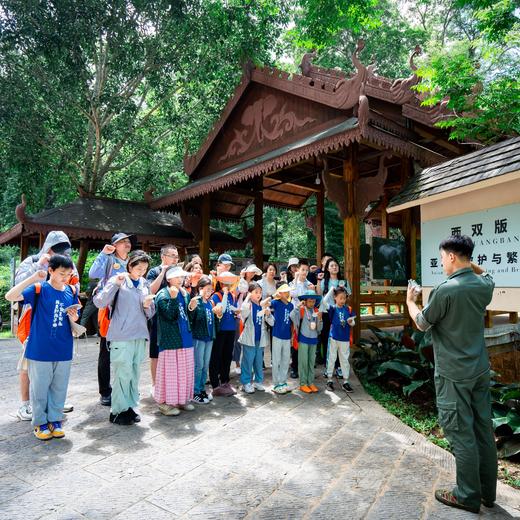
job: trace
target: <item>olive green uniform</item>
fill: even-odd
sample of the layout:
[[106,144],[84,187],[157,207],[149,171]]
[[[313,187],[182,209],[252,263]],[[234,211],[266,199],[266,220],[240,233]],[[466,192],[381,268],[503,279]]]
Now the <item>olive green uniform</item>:
[[491,301],[494,285],[493,280],[489,274],[476,275],[471,268],[463,268],[452,274],[431,292],[427,306],[416,317],[417,325],[423,330],[431,330],[435,359],[435,380],[439,421],[452,447],[456,460],[457,473],[456,478],[457,484],[453,492],[458,501],[468,506],[478,508],[482,500],[492,502],[496,499],[497,455],[491,418],[490,377],[489,360],[484,340],[484,315],[486,307]]

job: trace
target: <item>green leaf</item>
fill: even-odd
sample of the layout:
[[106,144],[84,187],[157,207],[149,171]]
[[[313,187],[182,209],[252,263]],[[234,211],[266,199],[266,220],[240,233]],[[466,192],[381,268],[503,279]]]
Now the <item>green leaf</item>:
[[389,361],[382,363],[379,367],[377,372],[379,376],[383,375],[388,371],[394,371],[399,373],[411,379],[417,371],[417,369],[407,364],[397,361]]
[[419,380],[417,381],[413,381],[408,385],[407,385],[402,388],[404,395],[408,396],[410,395],[416,390],[421,387],[429,381],[423,380]]
[[520,453],[520,435],[516,435],[511,438],[505,441],[499,448],[497,453],[499,458],[506,458],[511,457],[519,453]]

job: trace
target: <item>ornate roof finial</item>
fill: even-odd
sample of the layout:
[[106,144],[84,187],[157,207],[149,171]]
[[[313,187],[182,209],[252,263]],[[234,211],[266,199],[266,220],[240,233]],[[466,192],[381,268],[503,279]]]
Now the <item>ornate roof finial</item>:
[[304,54],[304,55],[301,62],[299,66],[302,72],[302,75],[305,76],[309,77],[311,76],[312,64],[313,59],[317,56],[317,53],[315,49],[312,49],[311,52]]
[[156,189],[152,186],[150,186],[148,190],[144,192],[143,196],[146,203],[150,205],[153,200],[153,194],[155,190]]
[[25,212],[26,206],[26,199],[25,194],[21,194],[21,203],[16,206],[15,213],[16,217],[19,222],[23,224],[25,221],[26,223],[27,217]]
[[396,79],[392,84],[390,90],[393,96],[393,102],[400,104],[404,104],[409,102],[416,96],[416,92],[411,88],[419,83],[420,79],[415,72],[417,68],[413,61],[416,56],[420,55],[422,51],[420,46],[417,45],[411,55],[409,59],[410,68],[412,69],[413,73],[410,77],[402,79]]
[[409,63],[411,70],[415,72],[416,71],[418,67],[414,64],[414,58],[421,55],[422,53],[422,48],[418,45],[417,45],[411,55],[409,59]]

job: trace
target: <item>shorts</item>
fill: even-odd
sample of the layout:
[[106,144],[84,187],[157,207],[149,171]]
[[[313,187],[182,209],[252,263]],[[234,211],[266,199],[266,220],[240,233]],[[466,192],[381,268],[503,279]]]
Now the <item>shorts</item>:
[[17,364],[17,370],[20,371],[28,371],[28,361],[25,355],[26,350],[27,342],[24,342],[21,354]]

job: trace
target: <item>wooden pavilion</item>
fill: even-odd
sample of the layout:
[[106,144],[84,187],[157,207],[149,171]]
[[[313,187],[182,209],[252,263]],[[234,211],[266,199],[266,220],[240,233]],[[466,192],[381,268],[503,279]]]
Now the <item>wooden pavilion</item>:
[[[417,170],[469,152],[468,147],[449,141],[446,132],[433,125],[442,118],[451,116],[443,103],[426,109],[412,87],[419,82],[412,59],[421,51],[417,47],[410,58],[411,76],[405,79],[391,80],[376,74],[374,65],[366,67],[358,58],[364,45],[361,40],[351,58],[357,72],[349,76],[340,70],[319,68],[312,64],[313,53],[305,55],[300,66],[302,75],[291,74],[274,68],[246,66],[240,83],[204,142],[195,155],[186,155],[184,165],[190,181],[185,187],[151,201],[151,209],[181,212],[185,226],[199,230],[199,249],[204,261],[208,260],[210,219],[238,220],[249,206],[254,206],[254,228],[248,231],[246,238],[253,243],[255,261],[261,265],[263,257],[263,205],[298,210],[313,195],[316,199],[316,214],[311,223],[317,239],[316,257],[320,258],[324,250],[324,196],[334,202],[344,225],[344,246],[345,272],[353,288],[352,303],[358,314],[360,310],[360,223],[365,217],[365,211],[371,205],[371,219],[380,218],[387,237],[389,226],[401,228],[407,242],[409,276],[415,275],[415,248],[419,219],[414,209],[386,216],[386,204]],[[359,337],[359,319],[354,336]]]
[[[89,249],[100,250],[108,243],[113,234],[120,231],[135,235],[138,246],[146,251],[159,250],[164,244],[173,243],[185,254],[198,246],[193,234],[183,226],[181,219],[178,215],[152,210],[146,201],[140,202],[89,196],[80,197],[69,203],[31,215],[25,214],[26,202],[24,195],[21,202],[16,208],[17,224],[0,235],[0,245],[12,244],[20,246],[21,259],[27,257],[30,246],[41,248],[47,232],[59,229],[67,234],[73,246],[79,249],[77,269],[82,274]],[[220,252],[230,249],[240,249],[244,247],[242,240],[218,230],[210,230],[210,244],[213,249]],[[150,200],[150,194],[146,193],[144,197]]]

